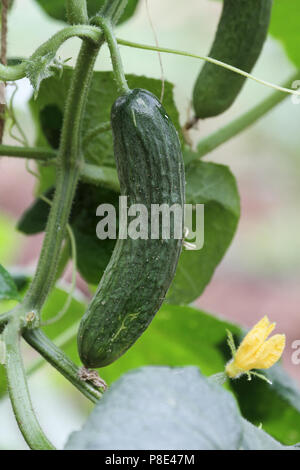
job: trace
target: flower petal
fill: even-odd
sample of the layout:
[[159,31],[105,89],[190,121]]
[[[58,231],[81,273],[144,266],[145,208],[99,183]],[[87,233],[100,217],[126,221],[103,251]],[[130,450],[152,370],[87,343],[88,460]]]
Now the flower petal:
[[257,355],[267,338],[275,327],[275,323],[271,324],[267,316],[265,316],[250,330],[243,340],[239,347],[235,356],[234,361],[237,367],[244,370],[250,370],[254,361],[256,361]]
[[267,369],[274,365],[280,358],[283,352],[285,345],[285,335],[281,334],[277,334],[273,336],[263,344],[258,353],[255,361],[252,366],[252,368],[259,369]]

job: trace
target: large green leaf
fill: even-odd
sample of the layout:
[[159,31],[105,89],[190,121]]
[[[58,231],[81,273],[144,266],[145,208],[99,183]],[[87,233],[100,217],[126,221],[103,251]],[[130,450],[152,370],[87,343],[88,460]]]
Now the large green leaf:
[[287,54],[291,61],[298,67],[300,67],[299,29],[299,21],[298,21],[300,10],[299,0],[283,0],[285,1],[275,0],[273,3],[272,15],[270,28],[270,32],[272,36],[280,41],[284,47]]
[[65,449],[96,450],[159,450],[175,449],[180,450],[254,450],[258,449],[281,450],[286,448],[261,430],[256,428],[242,419],[236,404],[231,395],[220,387],[204,378],[195,367],[184,368],[146,367],[128,373],[116,382],[97,405],[89,417],[82,430],[75,432],[70,437]]
[[[100,133],[90,138],[85,142],[84,140],[90,131],[102,123],[110,120],[111,107],[118,95],[116,83],[112,72],[94,72],[86,109],[83,121],[83,131],[84,151],[85,161],[100,165],[115,166],[113,151],[112,137],[111,132]],[[60,132],[67,93],[72,75],[73,69],[65,66],[62,78],[52,77],[43,81],[41,85],[37,100],[31,99],[31,107],[37,127],[37,144],[42,145],[49,145],[54,148],[58,148],[59,142]],[[159,96],[161,91],[161,82],[160,80],[132,75],[127,75],[128,83],[131,88],[144,88]],[[173,95],[173,85],[168,82],[165,85],[164,105],[181,136],[181,131],[178,112],[175,105]]]
[[[36,0],[37,2],[43,9],[47,14],[57,20],[66,21],[66,16],[65,3],[61,0]],[[124,12],[119,22],[119,24],[129,19],[134,13],[138,4],[138,0],[129,0]],[[87,0],[88,10],[89,16],[93,16],[98,13],[104,4],[104,0]]]
[[189,303],[199,297],[209,282],[217,266],[220,262],[228,248],[236,231],[240,213],[239,195],[235,179],[227,166],[197,161],[187,166],[186,174],[186,202],[190,204],[204,204],[204,245],[201,250],[191,251],[183,251],[180,258],[175,278],[166,299],[171,303],[178,304]]

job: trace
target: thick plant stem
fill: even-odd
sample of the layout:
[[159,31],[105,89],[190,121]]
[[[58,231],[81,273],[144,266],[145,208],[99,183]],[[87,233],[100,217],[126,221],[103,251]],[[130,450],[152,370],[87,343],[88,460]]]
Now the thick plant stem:
[[[79,325],[79,321],[71,326],[66,330],[54,339],[56,347],[60,349],[62,349],[70,344],[76,338]],[[26,375],[29,376],[33,375],[36,372],[42,367],[48,363],[44,357],[39,357],[36,361],[29,365],[28,369],[26,371]],[[94,401],[94,398],[91,400]]]
[[50,148],[34,147],[16,146],[4,145],[0,145],[0,156],[16,157],[32,159],[44,161],[52,160],[56,158],[57,152]]
[[14,65],[6,65],[0,64],[0,80],[7,81],[15,81],[25,77],[28,65],[33,61],[38,61],[46,55],[50,53],[55,54],[61,45],[70,38],[77,36],[81,38],[90,40],[97,45],[101,41],[102,33],[97,27],[88,25],[76,25],[72,26],[69,26],[59,31],[37,49],[28,60],[23,60],[20,64]]
[[124,71],[121,57],[117,41],[113,31],[113,26],[109,19],[103,18],[98,17],[95,21],[102,29],[109,47],[113,69],[119,92],[125,94],[130,91],[127,82]]
[[[288,97],[279,91],[275,91],[263,101],[227,125],[213,133],[199,142],[195,156],[196,159],[203,157],[221,145],[234,137],[256,122],[284,100]],[[296,71],[287,81],[283,86],[290,86],[299,76],[299,71]],[[185,160],[185,164],[191,163],[189,162],[193,160],[193,154],[191,153],[187,156],[191,158]]]
[[84,395],[95,404],[102,396],[101,391],[90,383],[82,381],[79,376],[79,368],[44,334],[42,330],[39,329],[25,330],[23,334],[24,339],[37,351],[55,368]]
[[[80,180],[89,183],[96,185],[101,185],[119,192],[120,187],[116,170],[113,168],[86,163],[83,163],[80,173]],[[32,159],[51,164],[56,164],[56,159],[57,155],[56,151],[48,148],[28,147],[6,146],[0,145],[0,156],[16,157],[19,158]]]
[[16,419],[24,438],[31,449],[36,450],[54,450],[54,447],[47,438],[41,428],[37,420],[35,413],[33,409],[25,375],[20,349],[19,326],[16,319],[8,324],[3,333],[4,339],[6,346],[6,354],[5,367],[10,398]]
[[87,5],[86,0],[66,0],[66,6],[68,22],[71,24],[87,24],[88,22],[88,16]]
[[57,159],[58,164],[56,190],[48,220],[45,237],[36,273],[24,300],[24,307],[39,313],[53,285],[57,268],[61,246],[65,236],[67,224],[79,176],[82,163],[81,142],[80,138],[82,120],[94,64],[100,46],[96,46],[91,43],[85,42],[82,46],[74,72],[66,106],[60,146]]

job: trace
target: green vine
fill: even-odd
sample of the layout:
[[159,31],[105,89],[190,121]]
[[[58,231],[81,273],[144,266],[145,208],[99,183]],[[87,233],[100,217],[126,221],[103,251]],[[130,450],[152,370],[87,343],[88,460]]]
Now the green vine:
[[22,360],[19,341],[20,341],[19,332],[20,326],[17,319],[12,320],[14,321],[9,322],[4,331],[3,336],[6,348],[5,368],[6,372],[9,394],[16,419],[24,438],[31,449],[38,450],[53,450],[55,449],[45,435],[38,422],[34,411],[32,405],[29,393]]
[[251,74],[244,71],[238,68],[218,60],[211,57],[199,55],[179,50],[169,48],[157,47],[133,42],[119,38],[117,38],[118,45],[123,45],[129,47],[157,52],[161,52],[193,58],[199,59],[213,64],[224,68],[247,78],[257,82],[258,83],[281,92],[290,94],[300,96],[300,92],[284,87],[277,85],[262,79],[256,77]]
[[108,18],[104,17],[96,17],[94,20],[95,23],[99,25],[102,29],[106,39],[110,52],[112,63],[114,73],[119,92],[125,94],[130,91],[127,82],[124,71],[120,53],[117,41],[113,31],[113,26],[111,22]]
[[88,18],[88,14],[86,0],[66,0],[66,6],[68,22],[71,24],[87,24],[89,20]]
[[57,268],[61,246],[64,239],[67,224],[82,164],[81,139],[80,141],[82,119],[94,63],[100,46],[96,46],[91,43],[83,43],[74,72],[71,86],[66,106],[60,146],[57,158],[57,178],[56,189],[46,229],[46,233],[36,273],[25,297],[23,305],[26,309],[34,311],[38,315],[53,285]]
[[87,398],[95,404],[102,396],[102,392],[91,383],[82,381],[79,374],[80,370],[64,353],[61,349],[56,346],[43,332],[42,330],[36,328],[31,330],[27,329],[23,331],[23,336],[27,343],[31,345],[35,350],[39,352],[44,359],[45,359],[82,393]]

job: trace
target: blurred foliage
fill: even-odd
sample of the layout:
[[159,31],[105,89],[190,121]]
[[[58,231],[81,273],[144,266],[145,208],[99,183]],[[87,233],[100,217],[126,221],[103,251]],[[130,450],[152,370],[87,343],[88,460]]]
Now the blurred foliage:
[[200,296],[210,281],[215,269],[221,261],[231,242],[236,230],[240,214],[240,208],[238,188],[233,174],[227,166],[197,161],[187,166],[186,172],[186,202],[190,204],[204,204],[204,245],[202,249],[194,251],[184,250],[181,254],[175,277],[167,296],[168,302],[176,304],[188,304]]
[[[66,11],[64,2],[61,0],[35,0],[43,9],[48,15],[55,19],[62,21],[66,21]],[[122,23],[128,20],[134,13],[138,4],[138,0],[129,0],[128,3],[120,20],[119,23]],[[105,0],[87,0],[88,12],[90,17],[96,15],[101,9],[104,4]]]
[[15,230],[14,224],[12,220],[8,217],[0,213],[0,263],[7,265],[12,262],[14,258],[20,249],[19,245],[19,238]]
[[141,450],[160,449],[195,450],[284,450],[285,448],[260,429],[243,420],[233,397],[226,391],[201,375],[198,369],[193,367],[178,368],[158,367],[145,367],[125,374],[116,382],[95,407],[81,431],[72,433],[66,445],[66,449],[90,450],[112,449]]
[[270,28],[270,32],[272,36],[280,41],[284,47],[287,54],[291,61],[298,67],[300,67],[299,29],[299,20],[300,6],[298,0],[286,0],[282,1],[276,0],[273,3],[272,15]]

